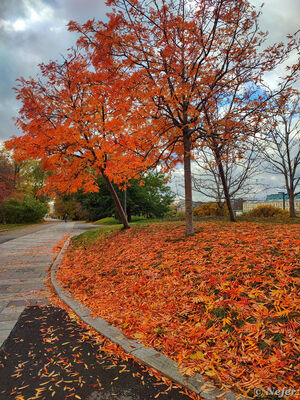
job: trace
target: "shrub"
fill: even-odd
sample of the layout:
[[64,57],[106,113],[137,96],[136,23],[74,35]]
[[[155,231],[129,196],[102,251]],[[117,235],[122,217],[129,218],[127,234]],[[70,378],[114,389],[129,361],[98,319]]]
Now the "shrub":
[[5,218],[6,223],[16,223],[37,222],[41,220],[48,211],[48,206],[40,201],[35,199],[28,196],[25,196],[24,200],[22,201],[14,199],[10,199],[5,202],[3,206],[4,220]]
[[276,217],[283,218],[287,218],[289,217],[289,213],[287,210],[283,210],[279,208],[269,205],[262,205],[253,209],[246,214],[247,216],[252,217],[256,217],[271,218]]
[[176,218],[176,209],[175,211],[174,207],[170,206],[170,207],[166,214],[165,213],[165,218],[168,219],[172,219]]
[[185,212],[183,211],[179,211],[178,213],[177,211],[176,218],[176,219],[183,220],[185,219]]
[[227,214],[228,213],[226,204],[225,206],[224,204],[222,209],[217,203],[204,203],[194,208],[193,213],[195,217],[210,216],[223,216]]

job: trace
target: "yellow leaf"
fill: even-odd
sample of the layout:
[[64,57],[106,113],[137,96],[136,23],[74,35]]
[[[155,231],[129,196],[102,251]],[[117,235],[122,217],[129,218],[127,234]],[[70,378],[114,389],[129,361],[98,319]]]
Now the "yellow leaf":
[[191,355],[190,356],[191,359],[194,360],[198,360],[196,359],[202,360],[206,359],[205,358],[203,353],[204,352],[198,351],[197,352]]

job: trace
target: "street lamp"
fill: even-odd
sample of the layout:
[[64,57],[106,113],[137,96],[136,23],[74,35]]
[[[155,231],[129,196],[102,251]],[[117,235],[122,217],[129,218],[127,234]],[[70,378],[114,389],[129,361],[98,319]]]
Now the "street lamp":
[[285,192],[278,192],[278,194],[282,194],[283,200],[283,210],[285,210]]

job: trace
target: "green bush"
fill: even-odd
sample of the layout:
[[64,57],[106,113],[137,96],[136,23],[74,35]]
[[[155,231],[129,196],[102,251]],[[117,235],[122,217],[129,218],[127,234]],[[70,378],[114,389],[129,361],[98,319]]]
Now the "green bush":
[[194,208],[193,213],[195,217],[212,216],[223,216],[228,214],[227,207],[225,204],[222,209],[217,203],[204,203]]
[[4,218],[6,223],[18,223],[37,222],[41,220],[48,211],[48,206],[40,201],[30,197],[26,196],[23,201],[18,200],[14,199],[10,199],[5,202],[3,206],[3,210]]
[[287,218],[289,217],[289,213],[287,210],[283,210],[279,208],[269,205],[262,205],[253,209],[246,214],[246,216],[253,217],[273,218],[276,217],[283,218]]
[[172,219],[176,218],[176,211],[174,207],[170,206],[170,207],[166,214],[165,213],[165,218],[168,219]]

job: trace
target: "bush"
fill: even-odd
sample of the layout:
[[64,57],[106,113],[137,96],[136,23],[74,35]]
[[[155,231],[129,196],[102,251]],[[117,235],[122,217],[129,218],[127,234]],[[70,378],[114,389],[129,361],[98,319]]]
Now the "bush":
[[166,214],[165,213],[165,218],[168,219],[172,219],[176,218],[176,211],[174,207],[172,206],[170,206],[170,207]]
[[216,203],[204,203],[194,208],[193,213],[195,217],[212,216],[223,216],[228,214],[227,208],[224,204],[223,208],[219,208],[221,207]]
[[179,211],[178,213],[177,211],[176,218],[176,219],[183,220],[185,219],[185,212],[183,211]]
[[289,213],[287,210],[283,210],[279,208],[269,205],[262,205],[253,209],[246,214],[246,216],[253,217],[274,218],[272,217],[287,218],[289,217]]
[[41,220],[48,211],[48,206],[40,201],[30,197],[26,196],[23,201],[18,200],[14,199],[10,199],[5,202],[3,206],[3,210],[4,218],[6,223],[18,223],[37,222]]

